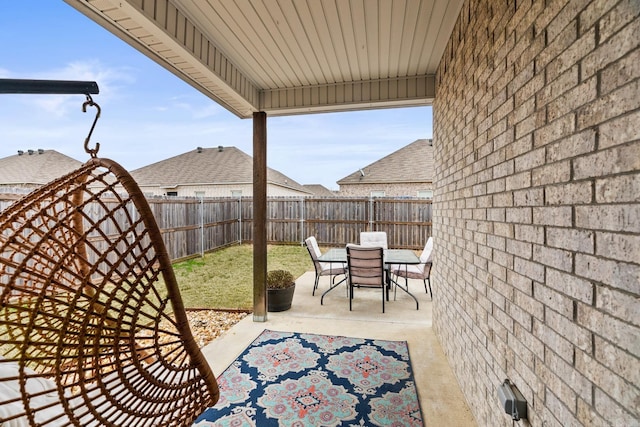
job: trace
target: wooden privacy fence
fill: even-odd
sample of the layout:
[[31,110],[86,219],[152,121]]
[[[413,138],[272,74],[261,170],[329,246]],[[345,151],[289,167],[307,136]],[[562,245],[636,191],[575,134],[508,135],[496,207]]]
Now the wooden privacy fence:
[[[360,231],[387,231],[389,247],[421,250],[431,233],[432,221],[432,205],[430,199],[388,198],[283,198],[267,198],[267,242],[274,244],[300,244],[309,236],[314,235],[321,246],[343,246],[349,243],[358,243]],[[251,242],[253,237],[253,198],[172,198],[152,198],[148,200],[164,239],[170,258],[174,260],[190,257],[232,244]],[[0,210],[9,205],[11,201],[0,201]],[[118,230],[105,230],[115,234]]]

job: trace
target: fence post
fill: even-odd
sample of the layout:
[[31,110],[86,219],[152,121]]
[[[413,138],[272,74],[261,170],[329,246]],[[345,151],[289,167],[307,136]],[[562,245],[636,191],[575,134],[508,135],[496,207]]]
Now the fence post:
[[205,246],[204,239],[204,198],[202,195],[199,197],[200,211],[200,229],[201,251],[201,257],[204,257],[204,251],[205,253],[204,244]]
[[304,240],[306,235],[305,232],[305,198],[300,198],[300,207],[299,211],[300,219],[300,231],[301,235],[300,236],[301,240],[300,238],[301,245]]
[[369,199],[369,231],[375,231],[375,227],[374,229],[375,223],[374,200],[373,196],[370,196]]
[[238,200],[238,227],[239,225],[238,234],[239,239],[238,243],[242,245],[242,195],[239,195]]

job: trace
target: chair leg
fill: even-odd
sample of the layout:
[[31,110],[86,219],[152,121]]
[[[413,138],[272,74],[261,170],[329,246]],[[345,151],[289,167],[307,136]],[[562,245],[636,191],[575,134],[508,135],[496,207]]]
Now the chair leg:
[[426,289],[427,281],[428,281],[429,292],[431,299],[433,299],[430,278],[426,278],[425,281],[425,291],[426,293]]
[[348,285],[349,293],[349,310],[352,311],[352,307],[353,291],[353,286],[351,283]]
[[[393,276],[391,271],[387,269],[385,269],[384,274],[384,281],[385,285],[384,287],[386,290],[386,300],[389,301],[390,289],[393,285],[394,281],[393,280]],[[394,288],[394,301],[395,299],[395,286]]]
[[319,283],[319,275],[316,274],[314,285],[312,293],[312,296],[314,296]]

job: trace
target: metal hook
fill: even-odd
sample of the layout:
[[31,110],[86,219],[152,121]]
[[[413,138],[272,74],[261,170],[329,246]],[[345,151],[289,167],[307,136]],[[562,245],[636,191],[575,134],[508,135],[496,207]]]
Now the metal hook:
[[100,117],[101,109],[99,105],[95,103],[89,94],[85,94],[87,99],[82,106],[82,111],[86,113],[87,106],[94,106],[97,110],[96,115],[93,122],[88,135],[85,140],[84,144],[84,148],[87,153],[91,155],[92,159],[96,157],[100,147],[100,143],[96,142],[95,146],[96,147],[92,149],[88,147],[88,144],[98,119]]

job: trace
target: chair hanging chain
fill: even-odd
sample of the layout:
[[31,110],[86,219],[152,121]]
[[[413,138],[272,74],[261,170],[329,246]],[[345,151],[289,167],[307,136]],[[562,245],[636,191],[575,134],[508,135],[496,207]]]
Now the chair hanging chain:
[[87,109],[87,106],[94,106],[97,110],[93,123],[90,129],[89,133],[84,142],[84,148],[87,153],[93,158],[97,157],[98,152],[100,147],[100,143],[96,141],[95,148],[89,148],[88,145],[98,119],[101,113],[101,109],[99,105],[93,101],[92,97],[88,94],[86,94],[86,100],[82,106],[82,111],[86,113]]

